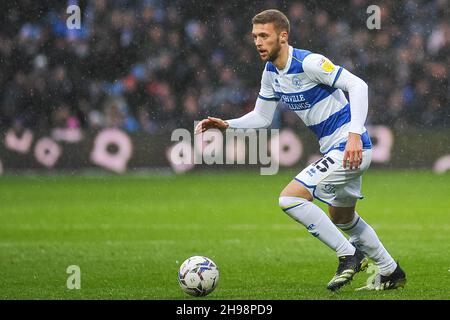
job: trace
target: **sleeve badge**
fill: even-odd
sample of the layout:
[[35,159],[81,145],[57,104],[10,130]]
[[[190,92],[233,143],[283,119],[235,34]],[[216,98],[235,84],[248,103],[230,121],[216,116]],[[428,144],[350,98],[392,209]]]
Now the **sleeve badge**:
[[323,58],[320,63],[321,68],[326,72],[330,73],[334,71],[335,67],[333,63],[330,60]]

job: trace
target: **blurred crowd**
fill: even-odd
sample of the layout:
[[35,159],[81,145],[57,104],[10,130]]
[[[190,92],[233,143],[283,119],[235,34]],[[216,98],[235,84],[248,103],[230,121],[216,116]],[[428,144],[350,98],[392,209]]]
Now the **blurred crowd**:
[[[450,63],[450,2],[446,0],[423,1],[417,0],[391,1],[375,1],[381,7],[381,29],[369,30],[366,25],[369,15],[366,11],[372,1],[361,0],[339,1],[258,1],[142,0],[138,1],[114,0],[46,1],[5,1],[0,24],[0,128],[23,127],[45,130],[55,127],[86,128],[119,127],[129,132],[165,133],[178,127],[193,128],[193,122],[209,115],[227,119],[240,116],[253,109],[258,92],[264,63],[260,61],[251,38],[251,18],[263,9],[276,8],[286,13],[291,22],[290,45],[324,54],[336,64],[343,66],[365,80],[369,86],[369,108],[368,123],[398,126],[448,127],[450,118],[450,92],[448,79]],[[81,29],[68,29],[65,22],[70,15],[66,10],[71,3],[81,7]],[[275,118],[274,127],[286,126],[301,127],[299,120],[281,107]]]

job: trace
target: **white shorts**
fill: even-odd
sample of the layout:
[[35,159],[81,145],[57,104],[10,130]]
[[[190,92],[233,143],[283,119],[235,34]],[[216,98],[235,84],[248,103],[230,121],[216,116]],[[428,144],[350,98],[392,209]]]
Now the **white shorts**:
[[362,199],[361,189],[362,177],[363,173],[369,168],[371,161],[372,149],[367,149],[363,150],[363,160],[361,165],[357,170],[343,169],[343,162],[344,152],[336,149],[326,154],[324,157],[311,164],[299,173],[294,179],[304,185],[310,192],[313,197],[331,206],[338,207],[351,207],[355,205],[358,199]]

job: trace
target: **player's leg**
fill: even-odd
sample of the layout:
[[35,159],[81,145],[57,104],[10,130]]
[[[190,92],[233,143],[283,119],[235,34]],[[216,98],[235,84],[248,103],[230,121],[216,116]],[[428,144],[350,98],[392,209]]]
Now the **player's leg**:
[[335,226],[325,212],[312,202],[315,188],[321,181],[331,174],[338,165],[336,162],[326,157],[312,164],[306,168],[292,181],[288,184],[280,194],[279,203],[282,210],[294,219],[304,225],[311,234],[316,237],[336,252],[339,259],[339,264],[338,271],[331,282],[326,286],[331,290],[336,290],[351,281],[355,273],[360,271],[361,266],[366,260],[363,253],[355,248]]
[[[300,179],[308,179],[308,176],[314,177],[319,172],[330,172],[321,178],[313,188],[313,193],[314,197],[326,203],[331,207],[343,200],[347,201],[351,205],[345,207],[354,206],[358,198],[362,197],[358,188],[357,192],[346,187],[348,183],[356,178],[359,178],[363,171],[367,168],[370,161],[370,154],[366,153],[365,163],[363,157],[363,167],[357,170],[344,169],[342,164],[344,153],[339,150],[331,151],[314,166],[312,171],[308,171],[306,175],[299,177]],[[362,251],[357,248],[353,256],[345,256],[339,258],[339,264],[334,276],[328,284],[327,288],[331,290],[335,290],[348,283],[352,280],[356,273],[366,268],[368,264],[368,260]],[[347,212],[342,212],[341,219],[347,219],[344,215]],[[351,216],[351,212],[348,212],[347,217]]]
[[364,221],[355,211],[355,207],[335,207],[329,206],[329,212],[332,222],[350,237],[350,241],[370,258],[377,263],[378,266],[382,275],[389,275],[396,269],[397,265],[394,260],[384,247],[373,228]]
[[320,240],[333,250],[334,250],[339,258],[339,262],[338,269],[333,278],[328,284],[327,288],[334,291],[351,281],[356,273],[363,269],[367,266],[367,260],[362,252],[354,247],[336,227],[324,211],[312,202],[313,197],[311,192],[298,181],[292,180],[280,194],[279,203],[282,210],[294,219],[304,225],[311,234]]
[[[332,220],[339,228],[350,236],[350,242],[354,244],[358,249],[362,251],[370,258],[375,261],[380,269],[379,282],[378,287],[384,289],[392,289],[399,286],[403,286],[406,281],[406,277],[403,271],[393,259],[384,247],[372,227],[365,222],[355,211],[356,201],[362,198],[361,192],[362,178],[363,173],[367,170],[370,165],[371,159],[371,150],[364,150],[362,163],[359,169],[351,171],[345,170],[336,170],[332,177],[323,181],[323,183],[333,185],[334,197],[329,205],[329,213]],[[327,189],[320,186],[318,189],[319,196]],[[342,154],[336,154],[337,160],[341,160]]]
[[362,251],[378,265],[380,271],[379,282],[376,286],[380,289],[393,289],[399,287],[403,287],[406,281],[406,276],[404,272],[398,265],[382,244],[373,228],[362,219],[355,210],[355,206],[347,207],[339,207],[329,206],[329,213],[332,221],[343,231],[350,236],[349,241]]
[[310,191],[297,181],[293,180],[287,185],[281,193],[279,199],[279,205],[283,211],[295,220],[305,226],[309,233],[316,237],[336,252],[338,256],[354,255],[355,249],[341,232],[335,226],[324,211],[312,202],[313,197]]

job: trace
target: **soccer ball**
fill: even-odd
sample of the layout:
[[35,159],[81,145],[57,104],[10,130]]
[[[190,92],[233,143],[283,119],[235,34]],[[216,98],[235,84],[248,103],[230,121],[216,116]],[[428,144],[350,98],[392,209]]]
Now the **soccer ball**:
[[217,286],[219,278],[219,270],[216,264],[209,258],[201,256],[194,256],[185,260],[180,267],[178,275],[178,281],[183,291],[193,296],[205,296],[212,292]]

